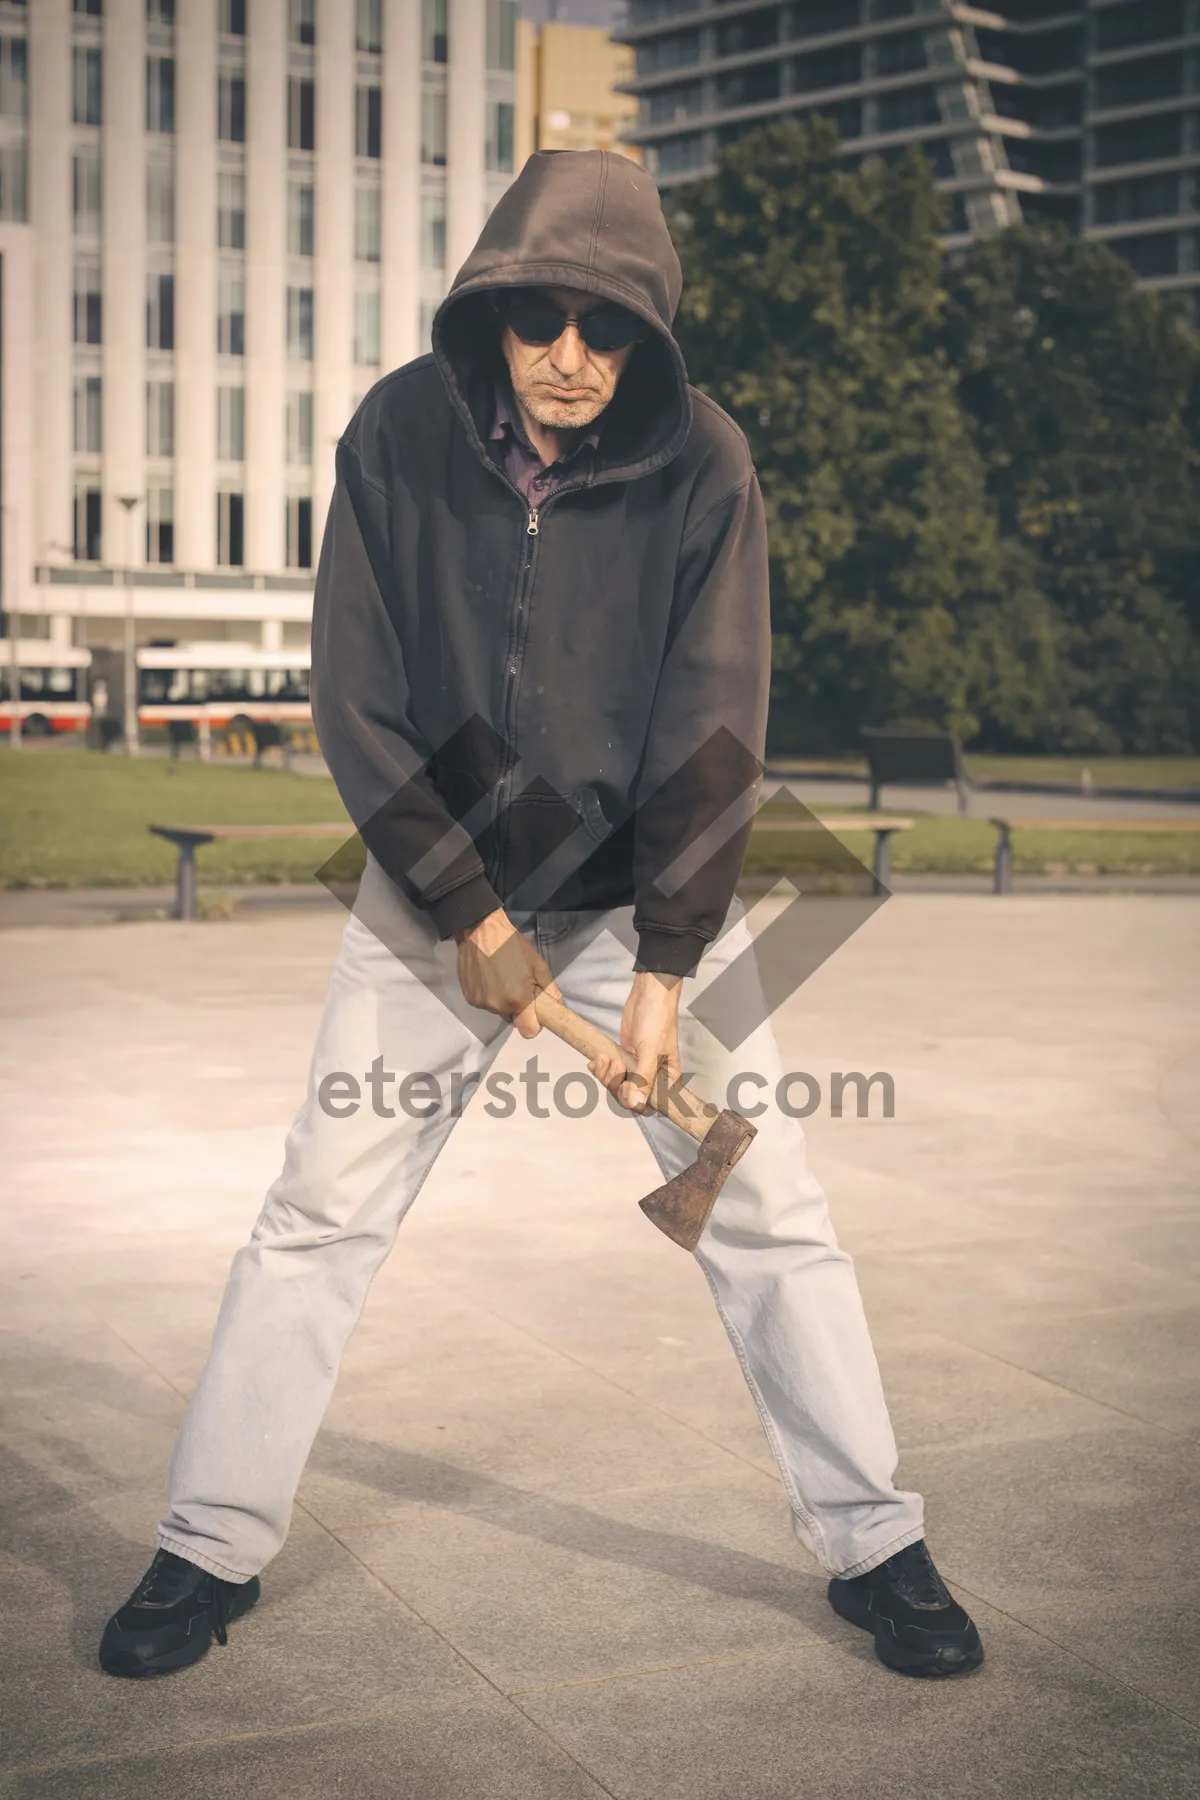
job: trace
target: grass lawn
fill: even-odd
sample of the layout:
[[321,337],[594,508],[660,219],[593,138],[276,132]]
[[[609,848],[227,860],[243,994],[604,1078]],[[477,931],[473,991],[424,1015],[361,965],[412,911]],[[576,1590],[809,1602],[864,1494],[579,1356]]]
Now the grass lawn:
[[[1127,787],[1200,790],[1200,757],[1053,757],[976,755],[968,752],[964,758],[970,780],[1003,782],[1007,780],[1078,787],[1084,770],[1089,770],[1095,787]],[[853,774],[866,778],[867,770],[865,759],[852,755],[841,758],[770,757],[772,769]]]

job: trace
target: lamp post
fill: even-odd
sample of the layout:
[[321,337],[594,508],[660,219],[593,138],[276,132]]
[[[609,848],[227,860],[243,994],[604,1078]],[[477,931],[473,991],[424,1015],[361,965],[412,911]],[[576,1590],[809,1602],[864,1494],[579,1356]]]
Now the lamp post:
[[[5,505],[0,508],[0,518],[3,522],[0,532],[0,581],[8,636],[10,692],[10,724],[9,745],[12,750],[21,749],[22,739],[20,712],[20,665],[19,642],[20,637],[19,614],[9,603],[8,571],[15,560],[15,508]],[[10,518],[13,522],[14,555],[10,563],[8,533]]]
[[116,495],[118,502],[125,510],[125,545],[124,568],[125,604],[124,619],[124,704],[123,708],[125,748],[128,756],[135,757],[139,754],[138,707],[134,610],[133,603],[133,513],[141,499],[141,495]]

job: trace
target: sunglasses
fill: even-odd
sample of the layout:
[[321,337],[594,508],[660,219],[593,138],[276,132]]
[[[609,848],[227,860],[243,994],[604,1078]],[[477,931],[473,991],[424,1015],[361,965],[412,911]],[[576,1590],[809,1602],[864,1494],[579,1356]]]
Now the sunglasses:
[[634,314],[616,303],[606,302],[582,315],[569,314],[552,300],[535,295],[519,295],[497,303],[497,312],[519,340],[528,345],[549,345],[557,341],[569,323],[575,323],[583,342],[591,349],[602,352],[619,351],[648,337],[647,328]]

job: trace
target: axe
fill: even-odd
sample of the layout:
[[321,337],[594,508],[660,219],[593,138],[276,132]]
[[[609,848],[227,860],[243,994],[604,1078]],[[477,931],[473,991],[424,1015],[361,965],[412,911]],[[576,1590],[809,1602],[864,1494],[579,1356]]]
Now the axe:
[[[719,1110],[683,1086],[670,1093],[666,1082],[656,1082],[646,1097],[646,1109],[661,1111],[701,1145],[696,1161],[638,1203],[651,1222],[685,1250],[694,1251],[727,1177],[756,1134],[756,1127],[732,1109]],[[627,1064],[627,1053],[593,1025],[544,990],[537,991],[534,1008],[541,1024],[591,1060],[602,1053]]]

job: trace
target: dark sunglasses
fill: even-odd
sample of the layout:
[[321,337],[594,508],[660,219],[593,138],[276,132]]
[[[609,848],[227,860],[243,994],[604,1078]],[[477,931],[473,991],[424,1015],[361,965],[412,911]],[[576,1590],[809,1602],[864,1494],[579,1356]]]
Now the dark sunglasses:
[[593,350],[604,352],[618,351],[647,338],[648,330],[634,314],[616,303],[606,302],[580,316],[568,313],[550,299],[535,295],[520,294],[497,302],[497,311],[519,340],[528,345],[549,345],[557,341],[569,322],[574,322],[584,343]]

